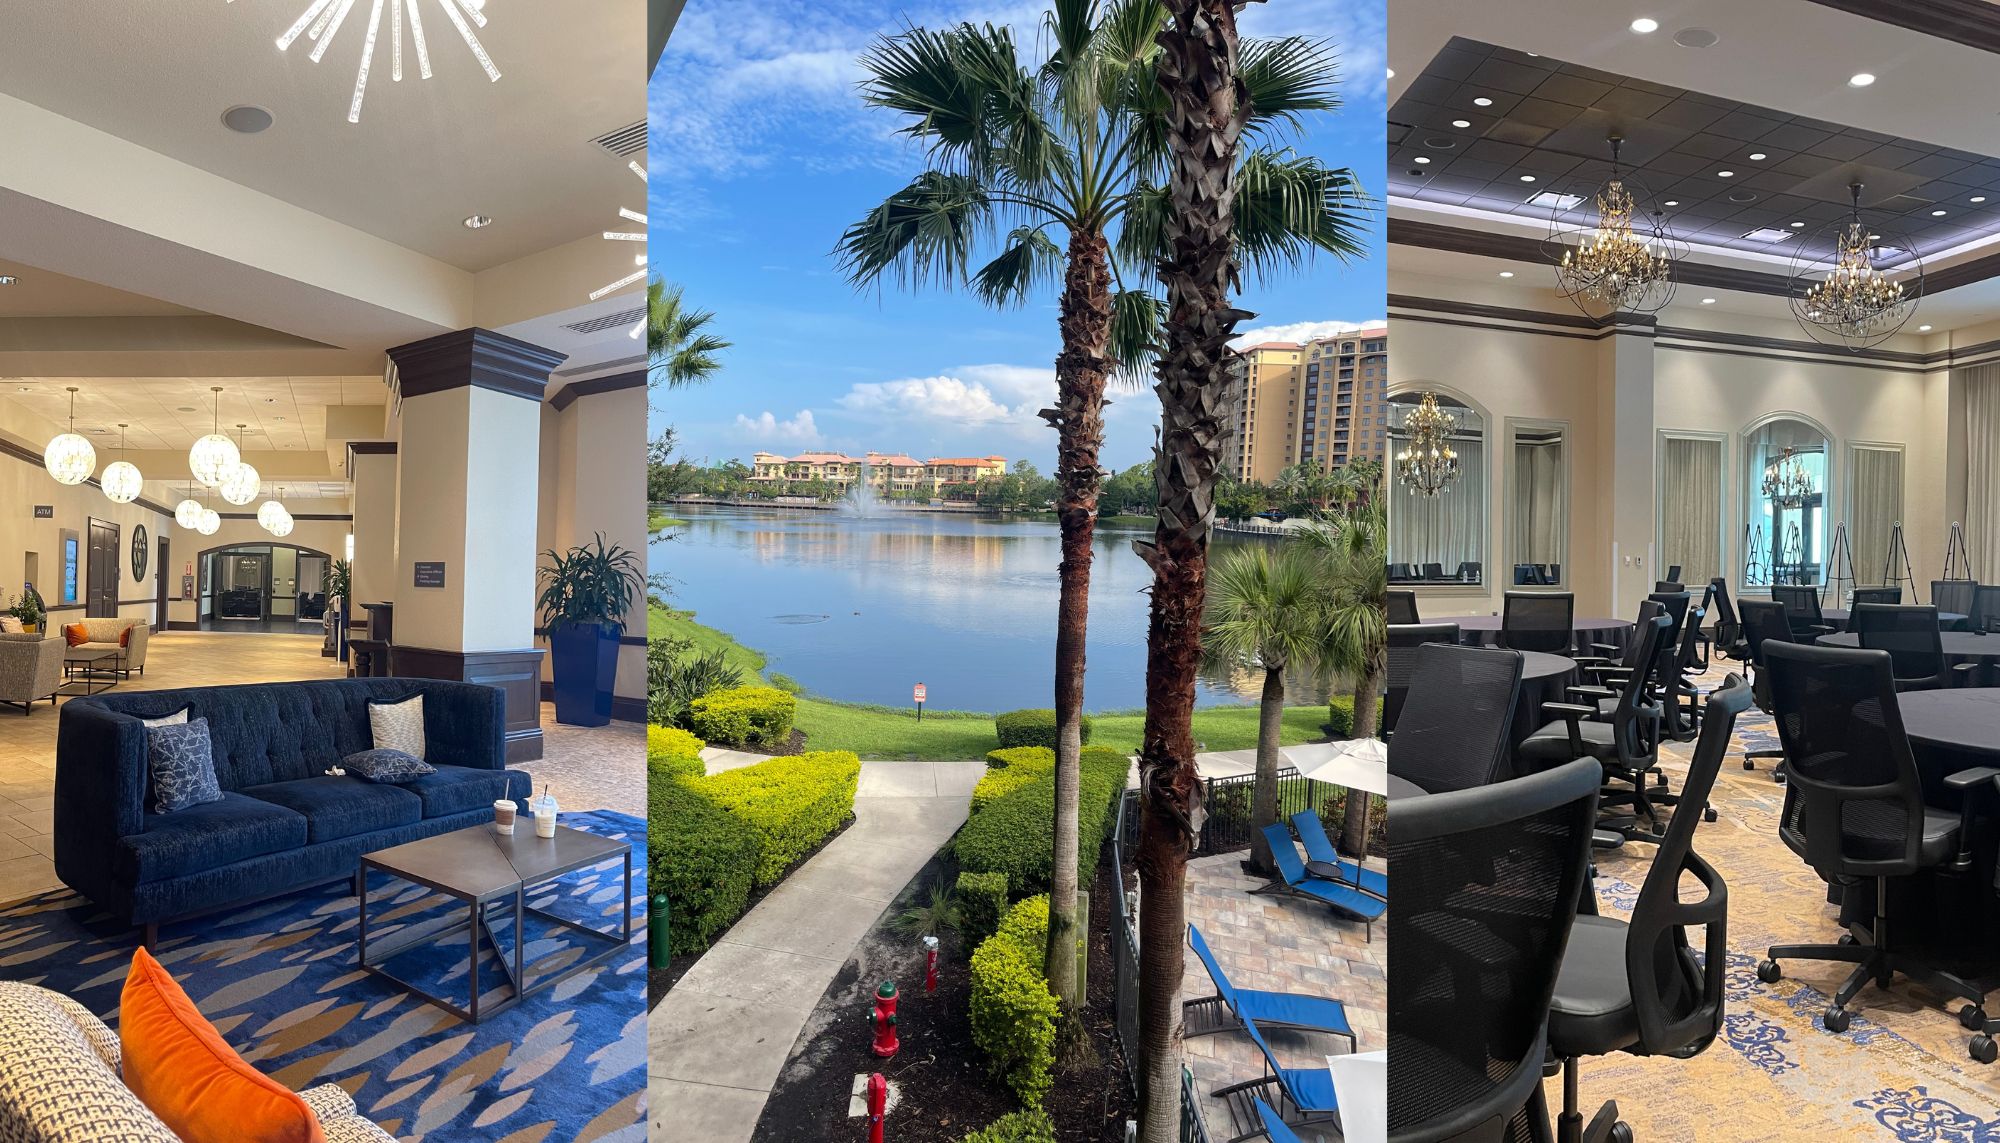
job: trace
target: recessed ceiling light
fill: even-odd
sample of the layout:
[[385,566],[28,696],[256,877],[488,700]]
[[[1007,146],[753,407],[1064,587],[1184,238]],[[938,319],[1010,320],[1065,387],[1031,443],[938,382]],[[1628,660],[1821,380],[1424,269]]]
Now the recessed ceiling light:
[[476,230],[490,225],[493,220],[488,216],[481,214],[473,214],[463,219],[463,224],[467,229]]
[[1751,161],[1763,161],[1768,157],[1766,153],[1759,152],[1757,153],[1753,153],[1748,156]]
[[1802,228],[1806,225],[1804,221],[1792,221],[1789,225],[1793,228]]
[[1493,102],[1490,98],[1484,97],[1478,97],[1473,100],[1474,106],[1485,107],[1491,106]]
[[1788,230],[1782,230],[1766,227],[1755,229],[1743,235],[1744,240],[1764,242],[1773,242],[1787,240],[1794,235]]
[[1710,297],[1701,299],[1700,305],[1711,305],[1717,302],[1715,298]]
[[1918,327],[1919,332],[1929,332],[1933,327],[1928,324],[1923,324]]
[[1641,17],[1632,21],[1630,27],[1633,32],[1640,34],[1649,34],[1657,30],[1659,26],[1656,20],[1645,17]]
[[1734,177],[1735,171],[1726,169],[1717,171],[1717,177],[1726,179]]
[[1526,183],[1532,183],[1536,181],[1536,177],[1532,175],[1525,175],[1519,176],[1519,181]]
[[1986,201],[1986,196],[1974,196],[1969,200],[1971,203],[1978,204]]
[[1931,211],[1931,217],[1944,217],[1948,212],[1942,209]]
[[254,134],[262,132],[271,126],[274,120],[271,112],[267,108],[251,105],[238,105],[227,108],[221,117],[222,124],[230,130],[244,134]]
[[9,286],[16,283],[17,279],[11,275],[0,275],[0,286]]
[[1579,204],[1583,200],[1580,195],[1562,193],[1549,190],[1545,190],[1536,193],[1527,200],[1529,204],[1553,209],[1568,210]]
[[1499,277],[1506,279],[1511,278],[1515,276],[1512,271],[1503,271],[1499,273]]
[[1663,205],[1670,207],[1674,207],[1680,205],[1679,200],[1666,200]]
[[1690,27],[1677,32],[1673,40],[1680,46],[1699,49],[1712,46],[1719,41],[1719,37],[1711,30],[1697,27]]
[[1429,164],[1432,160],[1426,156],[1416,156],[1413,161],[1417,164],[1422,165]]
[[1471,125],[1470,121],[1460,119],[1451,121],[1454,128],[1469,128]]
[[1848,82],[1850,86],[1858,88],[1870,86],[1875,82],[1876,78],[1872,73],[1862,72],[1851,76]]

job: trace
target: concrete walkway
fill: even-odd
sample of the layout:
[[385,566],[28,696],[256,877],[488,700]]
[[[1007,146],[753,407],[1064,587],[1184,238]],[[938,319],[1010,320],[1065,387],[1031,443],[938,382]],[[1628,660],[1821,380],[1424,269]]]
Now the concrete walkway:
[[[888,905],[964,821],[972,789],[985,770],[982,760],[958,762],[864,761],[857,793],[855,823],[780,884],[699,959],[649,1017],[650,1140],[748,1143],[765,1102],[821,996]],[[703,752],[710,772],[760,760],[755,756]]]

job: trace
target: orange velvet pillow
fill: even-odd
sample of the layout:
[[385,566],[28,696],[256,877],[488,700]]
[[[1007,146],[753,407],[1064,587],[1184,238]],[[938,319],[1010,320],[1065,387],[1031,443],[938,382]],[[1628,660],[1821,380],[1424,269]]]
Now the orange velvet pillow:
[[185,1143],[325,1143],[325,1136],[313,1112],[300,1097],[255,1069],[231,1049],[162,966],[143,948],[136,951],[122,994],[120,1016],[123,1082]]
[[88,641],[87,628],[82,624],[70,624],[63,627],[64,638],[69,646],[78,646]]
[[129,639],[132,628],[128,626],[122,629],[120,634],[119,645],[122,647],[129,647]]

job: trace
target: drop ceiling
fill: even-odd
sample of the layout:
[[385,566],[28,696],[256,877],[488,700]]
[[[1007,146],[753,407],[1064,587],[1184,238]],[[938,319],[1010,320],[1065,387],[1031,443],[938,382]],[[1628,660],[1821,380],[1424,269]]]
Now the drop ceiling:
[[222,385],[219,422],[233,438],[242,422],[249,450],[315,452],[326,449],[326,408],[333,405],[382,406],[387,392],[381,377],[163,378],[32,378],[0,378],[0,396],[55,424],[67,424],[69,412],[68,386],[76,385],[76,427],[97,446],[102,460],[117,443],[120,423],[124,422],[130,449],[183,451],[211,430],[212,385]]

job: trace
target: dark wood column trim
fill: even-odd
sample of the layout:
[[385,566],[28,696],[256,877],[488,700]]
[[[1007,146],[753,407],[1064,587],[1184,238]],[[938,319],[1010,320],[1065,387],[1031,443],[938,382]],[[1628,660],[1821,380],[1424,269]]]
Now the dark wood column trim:
[[548,401],[557,412],[564,411],[579,398],[646,387],[648,379],[644,369],[625,373],[604,376],[571,383],[561,389]]
[[542,402],[550,375],[568,356],[484,329],[476,328],[452,332],[387,350],[397,370],[400,396],[408,398],[465,387],[480,388]]
[[453,680],[495,686],[505,694],[505,731],[506,759],[510,764],[543,757],[543,735],[540,722],[540,677],[543,651],[536,648],[473,652],[413,647],[398,644],[391,648],[391,670],[399,676]]
[[345,462],[345,474],[349,481],[354,480],[357,456],[366,455],[395,455],[398,450],[398,442],[386,440],[348,441]]
[[2000,53],[2000,13],[1989,0],[1812,0],[1823,6],[1994,53]]

